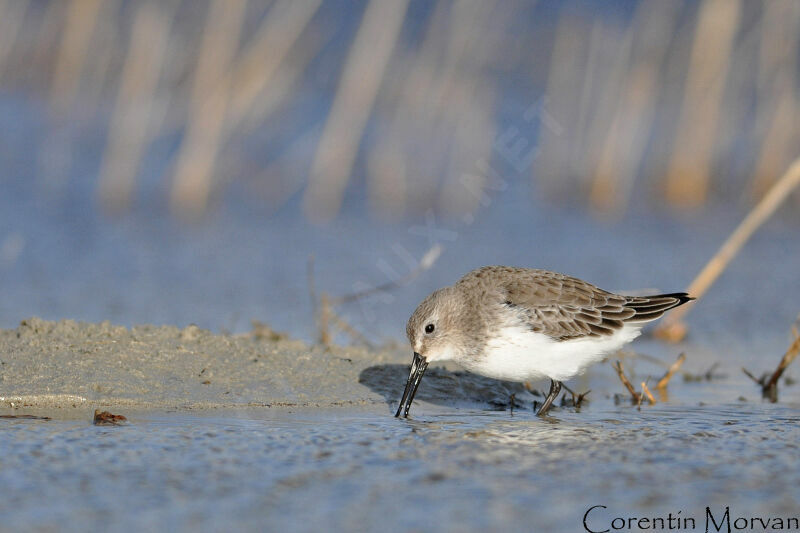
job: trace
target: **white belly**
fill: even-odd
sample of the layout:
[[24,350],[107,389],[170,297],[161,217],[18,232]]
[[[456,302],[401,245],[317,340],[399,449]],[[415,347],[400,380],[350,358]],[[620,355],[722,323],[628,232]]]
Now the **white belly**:
[[465,365],[468,370],[492,378],[514,381],[528,381],[547,377],[559,381],[563,381],[583,372],[589,365],[600,360],[606,355],[615,351],[635,338],[640,334],[641,325],[626,324],[623,328],[610,336],[590,337],[572,340],[558,341],[540,333],[536,333],[523,326],[508,326],[498,331],[496,336],[486,344],[483,354],[479,355],[478,359]]

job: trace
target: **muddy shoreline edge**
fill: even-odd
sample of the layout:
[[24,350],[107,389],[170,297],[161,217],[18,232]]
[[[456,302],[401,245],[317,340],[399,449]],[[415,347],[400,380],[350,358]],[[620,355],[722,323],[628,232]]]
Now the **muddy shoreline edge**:
[[55,322],[29,317],[16,328],[0,330],[0,407],[62,408],[95,406],[121,406],[147,408],[303,407],[330,407],[344,405],[365,405],[385,402],[385,397],[359,382],[359,374],[367,367],[390,363],[402,363],[399,351],[378,350],[374,352],[355,347],[319,347],[288,339],[266,339],[253,335],[221,335],[193,326],[180,329],[172,326],[138,326],[128,328],[105,322],[98,324],[64,320]]
[[[252,334],[216,334],[193,325],[184,328],[145,325],[128,328],[107,323],[89,323],[70,320],[51,321],[28,317],[16,329],[0,329],[0,408],[64,408],[119,407],[151,409],[288,408],[322,408],[372,406],[389,411],[399,398],[408,374],[409,354],[400,346],[373,349],[348,346],[311,346],[302,341]],[[485,408],[502,406],[513,392],[519,398],[530,394],[519,384],[497,381],[447,368],[431,368],[416,401],[446,404],[465,402]]]

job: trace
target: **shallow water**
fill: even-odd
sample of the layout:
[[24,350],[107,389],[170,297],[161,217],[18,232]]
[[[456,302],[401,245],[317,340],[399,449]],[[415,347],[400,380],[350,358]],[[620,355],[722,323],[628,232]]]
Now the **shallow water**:
[[127,426],[97,428],[84,419],[66,419],[57,411],[52,421],[0,421],[3,437],[0,441],[0,512],[3,530],[274,530],[310,531],[331,530],[492,530],[582,531],[585,511],[598,504],[586,521],[591,529],[606,530],[614,517],[693,517],[699,530],[703,530],[707,505],[718,520],[729,506],[732,516],[797,516],[800,473],[796,467],[800,416],[794,406],[754,403],[685,408],[662,404],[644,409],[598,402],[579,411],[562,407],[548,420],[537,419],[529,409],[490,411],[415,404],[413,418],[404,421],[391,417],[390,409],[210,412],[196,416],[184,413],[133,413]]

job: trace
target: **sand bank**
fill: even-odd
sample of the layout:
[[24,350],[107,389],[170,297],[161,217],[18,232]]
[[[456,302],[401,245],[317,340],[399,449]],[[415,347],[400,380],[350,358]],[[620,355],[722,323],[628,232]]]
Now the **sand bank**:
[[[0,330],[0,407],[50,407],[123,406],[151,408],[292,407],[321,407],[367,405],[383,405],[388,408],[398,400],[407,376],[410,354],[400,348],[372,350],[356,347],[332,347],[310,346],[301,341],[246,335],[220,335],[192,326],[181,329],[169,326],[137,326],[130,329],[105,322],[99,324],[81,323],[69,320],[54,322],[31,318],[22,321],[16,329]],[[443,369],[429,369],[417,400],[438,403],[467,401],[490,405],[503,405],[512,391],[526,396],[521,386]]]

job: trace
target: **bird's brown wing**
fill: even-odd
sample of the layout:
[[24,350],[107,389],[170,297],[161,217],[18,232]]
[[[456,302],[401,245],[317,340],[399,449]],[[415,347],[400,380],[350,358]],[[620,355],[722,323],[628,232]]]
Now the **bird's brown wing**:
[[597,337],[611,335],[622,328],[625,321],[635,315],[635,310],[626,307],[626,298],[603,290],[581,280],[567,276],[543,271],[531,274],[529,279],[516,278],[503,284],[506,298],[503,303],[520,311],[528,318],[527,323],[533,331],[545,334],[554,339],[566,340],[584,337]]
[[502,299],[500,303],[519,312],[532,330],[558,340],[567,340],[585,337],[598,337],[611,335],[622,328],[626,322],[647,322],[660,317],[665,311],[691,300],[685,293],[680,293],[642,297],[629,297],[608,292],[582,280],[565,275],[543,270],[506,267],[484,267],[465,276],[460,283],[475,284],[495,289],[486,292]]

